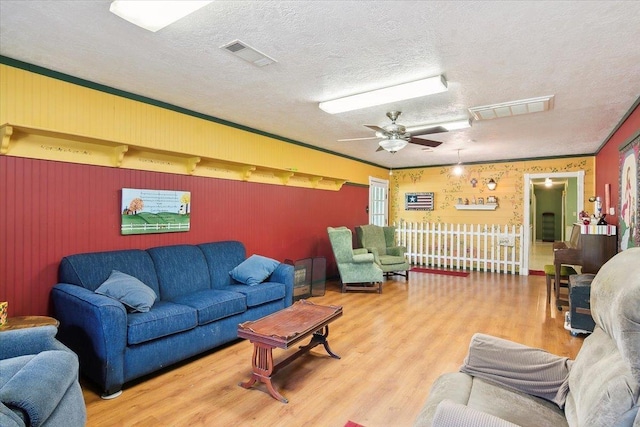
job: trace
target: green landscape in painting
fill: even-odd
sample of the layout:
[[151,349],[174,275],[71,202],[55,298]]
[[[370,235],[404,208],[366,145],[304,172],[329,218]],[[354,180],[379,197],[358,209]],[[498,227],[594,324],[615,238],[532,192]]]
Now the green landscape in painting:
[[167,212],[154,213],[142,212],[138,214],[122,214],[121,235],[162,233],[171,232],[182,232],[189,231],[190,225],[190,214],[183,214]]

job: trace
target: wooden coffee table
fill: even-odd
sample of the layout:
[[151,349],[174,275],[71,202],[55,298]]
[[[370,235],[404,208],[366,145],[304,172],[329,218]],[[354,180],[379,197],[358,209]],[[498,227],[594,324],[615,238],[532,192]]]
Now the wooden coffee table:
[[[288,403],[288,400],[276,391],[271,381],[272,375],[281,368],[318,345],[322,344],[329,355],[333,358],[340,359],[340,357],[332,352],[327,341],[329,331],[328,324],[343,314],[341,306],[327,306],[317,305],[306,300],[300,300],[289,307],[255,321],[244,322],[238,326],[238,337],[247,339],[254,344],[254,348],[252,360],[253,373],[249,380],[238,385],[248,389],[253,386],[257,381],[265,383],[268,390],[272,397],[284,403]],[[278,364],[274,365],[272,350],[277,347],[287,349],[310,335],[312,335],[310,343],[300,347],[298,351]]]

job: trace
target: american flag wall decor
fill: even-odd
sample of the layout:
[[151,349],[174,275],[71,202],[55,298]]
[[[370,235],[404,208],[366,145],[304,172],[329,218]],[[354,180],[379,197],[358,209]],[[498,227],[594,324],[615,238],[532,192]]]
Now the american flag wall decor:
[[434,192],[420,192],[418,193],[405,193],[405,210],[423,210],[430,211],[434,210]]

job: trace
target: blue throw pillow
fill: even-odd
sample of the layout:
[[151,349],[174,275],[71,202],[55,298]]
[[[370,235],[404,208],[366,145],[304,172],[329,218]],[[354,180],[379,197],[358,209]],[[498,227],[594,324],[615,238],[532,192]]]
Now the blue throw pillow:
[[253,255],[237,266],[231,271],[229,273],[233,279],[241,283],[251,286],[256,285],[261,283],[270,276],[280,263],[273,259],[258,255]]
[[133,311],[144,312],[148,312],[154,303],[156,298],[156,294],[152,289],[136,278],[116,270],[112,270],[111,274],[108,279],[99,286],[95,292],[115,299],[119,301]]

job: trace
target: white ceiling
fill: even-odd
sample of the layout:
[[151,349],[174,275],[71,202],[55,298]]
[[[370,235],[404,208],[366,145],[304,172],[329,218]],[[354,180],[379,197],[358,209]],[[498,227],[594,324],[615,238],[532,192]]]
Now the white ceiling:
[[[0,1],[0,55],[140,95],[386,167],[396,168],[457,163],[458,150],[463,163],[595,153],[640,96],[640,2],[624,1],[230,1],[219,0],[155,34],[134,26],[109,12],[110,0],[80,1]],[[536,97],[555,94],[554,110],[522,116],[474,122],[470,129],[427,136],[445,143],[430,152],[412,144],[396,154],[376,152],[377,140],[341,142],[337,139],[372,136],[364,124],[387,125],[386,112],[395,108],[403,112],[398,122],[408,126],[469,117],[469,107]],[[330,116],[316,106],[321,101],[440,74],[450,82],[446,93]],[[277,63],[259,68],[219,48],[236,38],[276,59]]]

